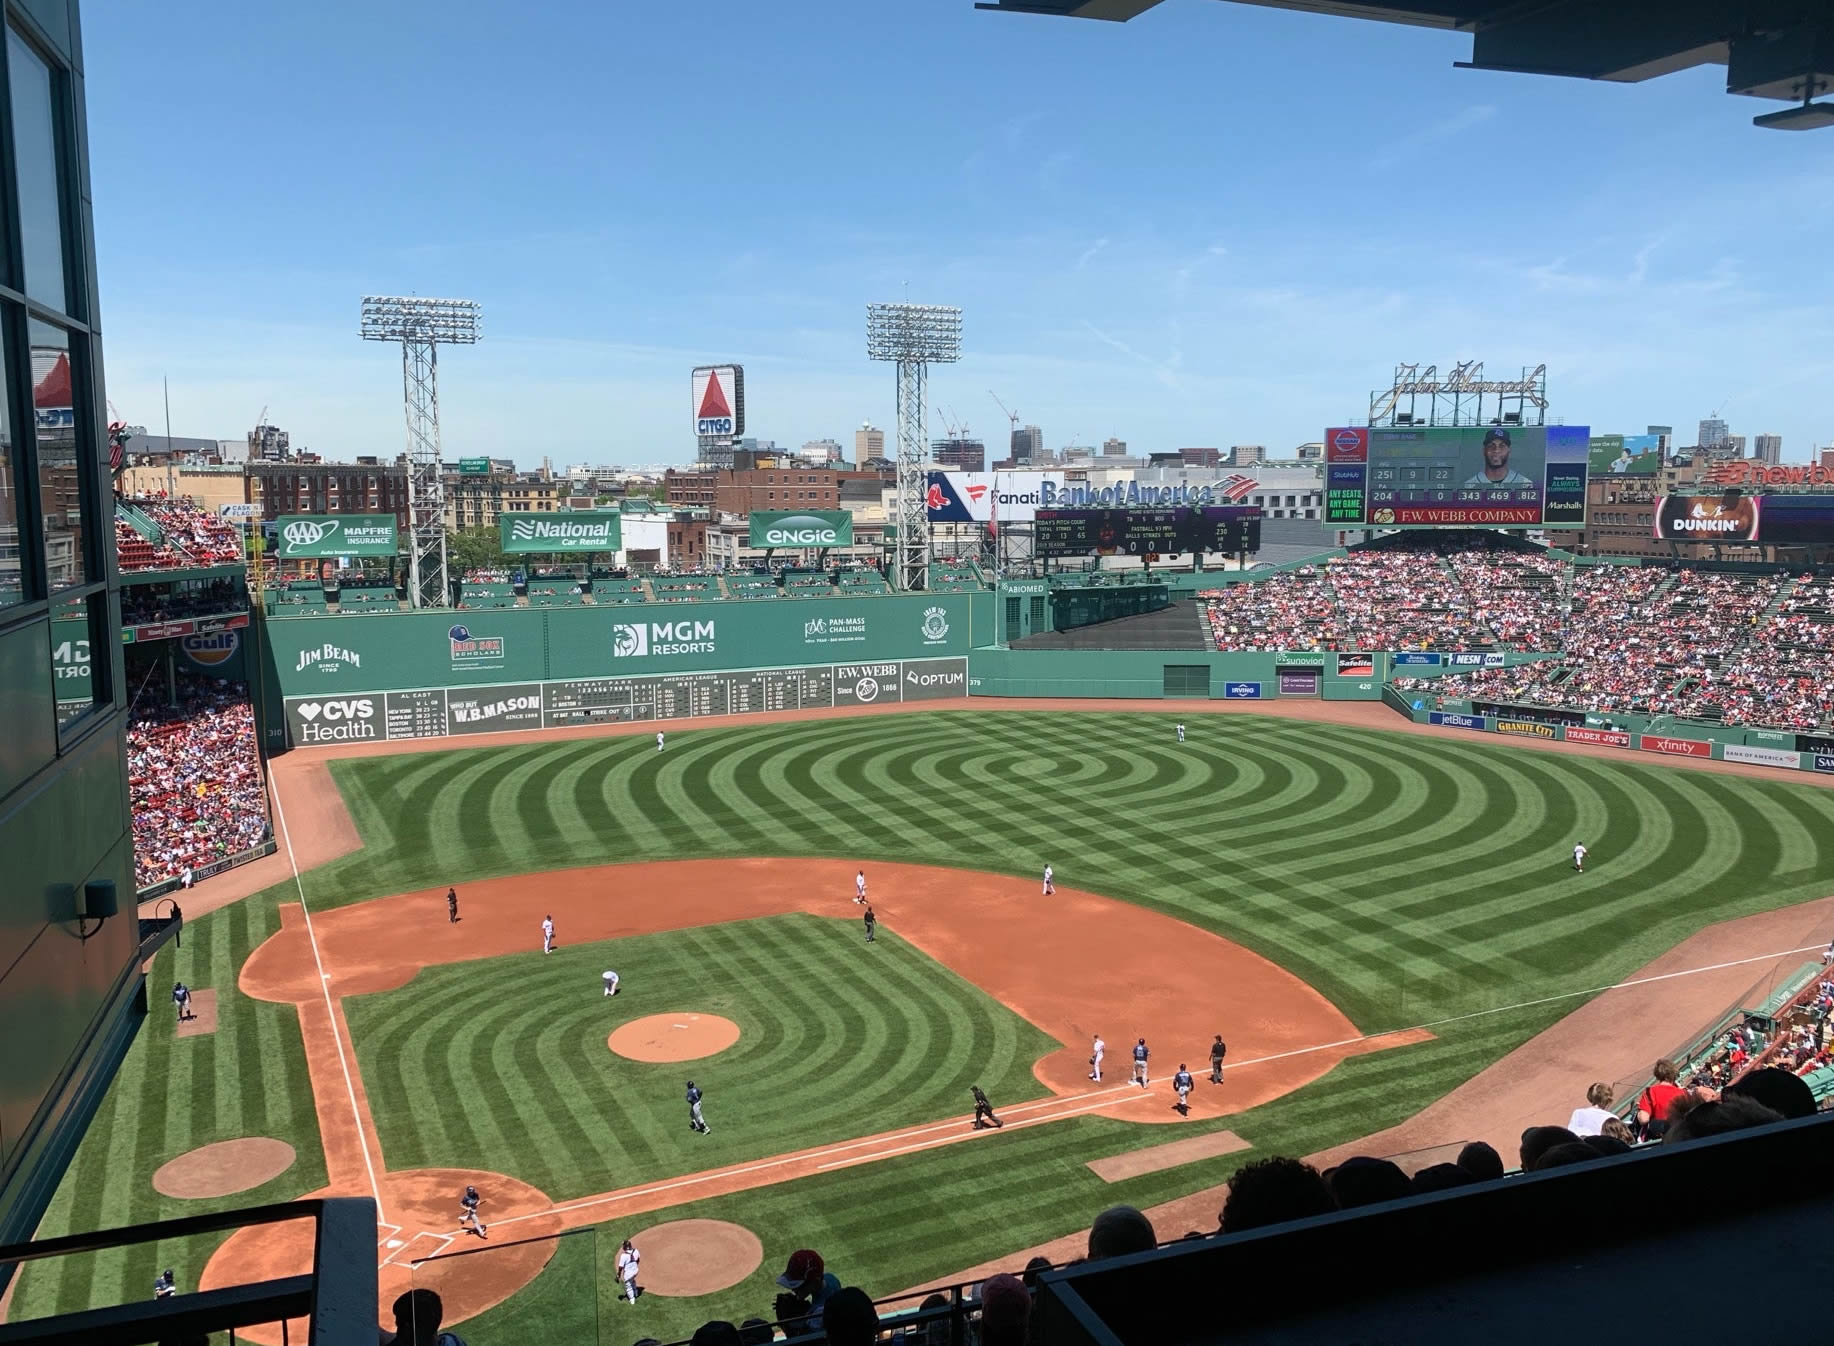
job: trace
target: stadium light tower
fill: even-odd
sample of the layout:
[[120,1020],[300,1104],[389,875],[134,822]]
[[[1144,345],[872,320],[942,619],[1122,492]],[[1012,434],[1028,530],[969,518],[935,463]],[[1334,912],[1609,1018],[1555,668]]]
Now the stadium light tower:
[[364,296],[361,301],[361,338],[402,343],[404,406],[407,436],[409,491],[410,601],[415,608],[446,606],[450,601],[446,572],[446,537],[443,516],[443,490],[437,384],[437,349],[440,344],[475,344],[481,337],[481,305],[471,300],[393,296]]
[[867,347],[869,358],[896,363],[898,436],[896,500],[897,532],[894,584],[898,590],[913,591],[927,589],[929,541],[924,465],[928,457],[926,425],[927,365],[954,362],[960,357],[962,309],[951,307],[896,303],[867,305]]

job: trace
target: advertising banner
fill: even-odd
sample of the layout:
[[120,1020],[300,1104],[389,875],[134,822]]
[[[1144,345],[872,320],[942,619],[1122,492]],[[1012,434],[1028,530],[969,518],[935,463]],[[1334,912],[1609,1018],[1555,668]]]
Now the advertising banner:
[[392,557],[398,554],[397,523],[394,514],[339,514],[335,515],[287,515],[276,519],[277,555],[282,559],[353,557]]
[[1547,740],[1557,740],[1561,737],[1560,728],[1553,725],[1527,720],[1498,718],[1495,722],[1495,730],[1498,734],[1537,738]]
[[477,475],[489,475],[491,469],[489,458],[461,458],[458,465],[460,474],[468,476]]
[[1506,663],[1506,656],[1501,653],[1453,653],[1445,656],[1444,661],[1447,665],[1457,667],[1503,667]]
[[738,365],[698,366],[691,371],[691,401],[696,435],[702,437],[727,438],[742,436],[745,431],[745,392],[743,367]]
[[900,664],[895,663],[836,665],[834,672],[834,704],[838,706],[898,702],[901,698]]
[[448,732],[455,734],[471,734],[543,727],[543,700],[541,684],[530,683],[485,688],[448,691],[446,697]]
[[1712,758],[1712,742],[1642,735],[1640,745],[1642,750],[1698,758]]
[[934,471],[927,475],[926,512],[931,523],[1033,522],[1042,499],[1043,488],[1048,483],[1056,494],[1064,484],[1063,472],[1020,471],[978,472]]
[[1819,772],[1834,772],[1834,754],[1822,753],[1812,754],[1812,763],[1813,769]]
[[1441,665],[1442,657],[1438,652],[1412,652],[1403,651],[1394,653],[1390,658],[1395,666],[1420,666],[1435,667]]
[[1490,724],[1484,717],[1446,712],[1429,712],[1429,723],[1436,725],[1483,731],[1490,730]]
[[1591,435],[1585,426],[1382,426],[1333,428],[1325,432],[1327,467],[1366,465],[1366,478],[1359,484],[1353,471],[1328,478],[1327,523],[1359,523],[1377,527],[1496,525],[1526,527],[1580,524],[1584,522]]
[[824,548],[851,545],[853,541],[852,516],[848,511],[754,511],[749,516],[749,546],[762,549],[795,548]]
[[960,698],[966,694],[967,660],[957,659],[908,660],[903,663],[902,696],[903,701],[938,700],[948,698]]
[[1259,682],[1225,682],[1225,699],[1263,699],[1263,684]]
[[1799,769],[1801,762],[1801,754],[1792,751],[1732,744],[1727,744],[1722,751],[1723,760],[1791,769]]
[[1567,726],[1565,737],[1567,742],[1583,743],[1628,749],[1631,745],[1631,736],[1628,732],[1578,726]]
[[1339,676],[1349,678],[1369,678],[1374,676],[1374,656],[1369,654],[1341,653],[1337,655],[1337,672]]
[[1748,543],[1759,540],[1761,499],[1733,490],[1721,496],[1701,495],[1668,495],[1660,501],[1654,515],[1653,535],[1656,540],[1673,541]]
[[621,513],[617,511],[566,511],[550,514],[504,514],[499,517],[501,548],[507,553],[553,553],[615,551],[621,547]]
[[1662,466],[1659,435],[1644,434],[1640,435],[1600,435],[1591,437],[1589,449],[1589,472],[1593,479],[1621,476],[1651,476],[1659,473]]
[[1278,691],[1281,696],[1314,696],[1318,694],[1321,672],[1317,670],[1280,670],[1277,675],[1278,683]]

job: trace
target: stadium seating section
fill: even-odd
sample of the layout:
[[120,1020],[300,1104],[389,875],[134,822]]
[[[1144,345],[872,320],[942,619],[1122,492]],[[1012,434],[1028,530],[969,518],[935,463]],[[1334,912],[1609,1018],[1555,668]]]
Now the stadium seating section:
[[123,573],[140,570],[195,568],[239,563],[242,559],[242,544],[239,529],[184,499],[150,496],[124,499],[117,503],[115,525],[118,562]]

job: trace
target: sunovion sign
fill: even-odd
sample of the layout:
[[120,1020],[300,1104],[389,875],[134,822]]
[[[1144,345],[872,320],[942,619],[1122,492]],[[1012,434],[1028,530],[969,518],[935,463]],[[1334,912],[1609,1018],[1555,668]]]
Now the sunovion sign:
[[749,545],[754,548],[824,548],[852,545],[852,515],[846,511],[754,511],[749,516]]
[[621,514],[616,511],[572,511],[552,514],[534,515],[502,514],[499,519],[501,547],[507,553],[543,553],[617,551],[621,545]]

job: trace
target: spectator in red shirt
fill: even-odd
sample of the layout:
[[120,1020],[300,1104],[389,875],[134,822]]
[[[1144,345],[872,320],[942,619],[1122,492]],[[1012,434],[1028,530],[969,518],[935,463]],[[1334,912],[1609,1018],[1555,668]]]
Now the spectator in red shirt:
[[1654,1080],[1637,1099],[1636,1114],[1646,1138],[1658,1139],[1667,1131],[1674,1102],[1687,1092],[1678,1084],[1678,1070],[1674,1062],[1664,1059],[1657,1061],[1653,1069]]

